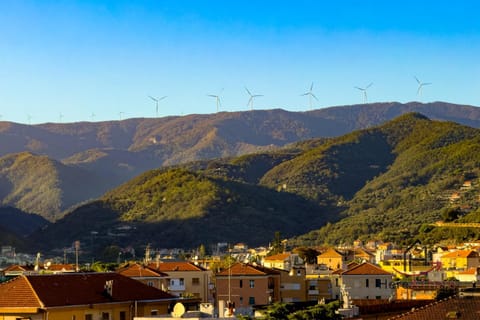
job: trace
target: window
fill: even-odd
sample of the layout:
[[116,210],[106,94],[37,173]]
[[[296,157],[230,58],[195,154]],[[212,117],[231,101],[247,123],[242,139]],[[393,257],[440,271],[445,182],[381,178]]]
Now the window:
[[148,280],[147,285],[153,287],[154,285],[153,281],[149,281]]
[[200,283],[200,279],[198,278],[192,278],[192,285],[199,285]]
[[376,296],[376,298],[377,300],[381,299],[381,296]]
[[249,280],[249,284],[250,288],[254,288],[255,286],[254,280]]
[[184,284],[184,278],[180,278],[179,281],[180,286],[183,286]]
[[85,320],[93,320],[93,315],[91,314],[85,314]]
[[369,285],[369,279],[365,279],[365,287],[367,287],[368,289]]
[[102,314],[101,319],[104,320],[108,320],[110,319],[109,314],[108,312],[102,312]]
[[255,303],[255,297],[249,297],[249,305],[254,305]]
[[338,287],[339,287],[339,279],[337,278],[335,278],[335,286]]
[[242,288],[243,286],[243,281],[241,278],[239,281],[239,287]]
[[150,313],[152,315],[158,315],[158,310],[156,309],[152,309]]
[[239,297],[240,305],[243,306],[243,297],[241,296]]
[[375,279],[375,287],[377,288],[381,288],[381,279]]
[[119,320],[126,320],[126,312],[124,311],[120,311],[119,316]]
[[73,320],[76,320],[76,316],[74,315],[73,314],[71,319]]

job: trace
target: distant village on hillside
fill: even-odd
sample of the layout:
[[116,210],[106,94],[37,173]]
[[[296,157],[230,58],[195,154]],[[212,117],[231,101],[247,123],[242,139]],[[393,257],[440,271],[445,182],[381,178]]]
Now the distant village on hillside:
[[[245,318],[264,317],[272,307],[284,304],[298,308],[312,308],[319,305],[325,306],[337,302],[335,314],[344,318],[358,319],[370,315],[380,316],[384,319],[421,319],[412,316],[424,312],[452,312],[465,315],[480,307],[479,271],[480,267],[480,241],[469,242],[458,245],[425,246],[418,243],[402,249],[393,243],[356,241],[351,245],[338,247],[288,248],[282,243],[276,246],[251,248],[241,242],[230,247],[225,243],[218,244],[216,254],[208,255],[201,249],[191,253],[180,250],[154,250],[147,246],[141,260],[123,260],[121,255],[116,263],[102,264],[98,262],[78,263],[79,243],[62,257],[44,260],[40,253],[35,256],[15,252],[14,248],[7,246],[1,247],[0,315],[13,319],[36,319],[47,312],[52,320],[57,313],[70,319],[145,319],[177,316],[173,310],[189,313],[190,317],[224,318],[240,316]],[[18,294],[23,295],[20,311]],[[99,290],[88,289],[74,290],[88,286]],[[67,300],[64,291],[69,287]],[[67,255],[75,258],[67,261]]]

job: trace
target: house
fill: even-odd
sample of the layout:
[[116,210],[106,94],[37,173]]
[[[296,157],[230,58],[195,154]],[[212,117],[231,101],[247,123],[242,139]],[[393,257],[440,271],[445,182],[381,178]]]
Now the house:
[[28,275],[22,275],[0,284],[0,319],[47,319],[51,320],[78,319],[92,320],[97,319],[117,319],[122,320],[131,319],[135,316],[142,316],[160,314],[167,314],[171,305],[178,301],[177,298],[167,293],[116,273],[74,273],[70,274]]
[[442,266],[447,272],[447,277],[457,277],[457,273],[460,271],[463,271],[467,269],[480,267],[480,262],[479,253],[475,251],[471,250],[455,250],[457,251],[447,252],[440,257]]
[[393,296],[394,292],[391,286],[392,278],[393,278],[392,274],[370,263],[365,262],[346,271],[342,272],[340,278],[341,286],[346,289],[352,299],[389,299]]
[[282,253],[266,257],[263,260],[263,266],[270,268],[274,268],[289,271],[292,267],[296,266],[303,265],[303,261],[297,254],[289,253]]
[[322,264],[327,266],[328,268],[332,270],[341,269],[345,270],[346,266],[349,261],[349,260],[353,260],[353,256],[349,257],[349,255],[340,252],[333,248],[329,248],[328,250],[321,254],[317,256],[317,264],[322,265]]
[[291,268],[288,272],[287,270],[277,269],[280,273],[280,301],[285,303],[307,301],[307,290],[306,283],[305,270],[304,266],[299,268]]
[[216,280],[217,300],[219,301],[230,302],[234,304],[236,310],[240,313],[251,313],[253,305],[266,305],[281,300],[280,291],[280,280],[281,276],[280,271],[252,264],[236,263],[229,268],[220,272],[215,275]]
[[116,272],[124,276],[126,276],[141,282],[147,285],[151,286],[164,291],[168,291],[169,279],[167,274],[159,271],[154,270],[141,264],[137,263],[128,264],[119,268]]
[[473,267],[462,271],[459,271],[456,276],[456,279],[464,283],[478,283],[480,279],[479,268],[477,268]]
[[149,268],[158,272],[167,274],[169,279],[168,292],[173,295],[181,297],[192,297],[199,298],[203,302],[208,302],[213,303],[213,284],[211,278],[211,271],[205,269],[193,263],[185,261],[173,261],[163,262],[159,261],[148,265]]

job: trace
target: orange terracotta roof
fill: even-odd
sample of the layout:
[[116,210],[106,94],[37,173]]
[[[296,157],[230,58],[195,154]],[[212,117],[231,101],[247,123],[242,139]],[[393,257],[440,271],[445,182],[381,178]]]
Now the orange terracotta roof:
[[129,277],[167,277],[168,275],[159,271],[154,270],[150,268],[137,263],[134,264],[126,266],[117,270],[117,273]]
[[329,248],[327,251],[317,256],[317,258],[340,258],[344,256],[339,252],[336,250],[332,248]]
[[23,272],[28,271],[33,271],[33,265],[32,267],[16,265],[11,265],[2,270],[4,271],[2,272],[14,272],[19,271]]
[[8,281],[0,284],[0,307],[16,307],[14,308],[26,307],[39,308],[43,306],[41,301],[38,298],[29,282],[25,276],[20,276]]
[[479,256],[477,252],[472,250],[459,250],[455,251],[446,253],[441,257],[443,258],[472,258],[477,257]]
[[480,299],[475,297],[473,298],[461,298],[453,297],[451,298],[432,303],[423,307],[417,308],[407,313],[389,318],[389,320],[421,320],[444,319],[452,319],[475,320],[480,319]]
[[266,257],[265,258],[264,260],[267,261],[284,261],[289,258],[291,254],[289,253],[280,253],[282,254],[278,254]]
[[[0,308],[5,307],[49,307],[75,305],[94,304],[129,301],[154,300],[172,300],[176,299],[174,296],[130,278],[116,273],[76,273],[74,274],[36,275],[20,276],[10,281],[0,284]],[[104,289],[106,282],[112,280],[113,284],[112,296],[107,295]]]
[[366,262],[365,262],[342,273],[342,275],[392,275],[392,274],[370,263]]
[[148,266],[149,268],[163,272],[184,271],[206,271],[205,269],[190,262],[185,261],[181,261],[175,262],[170,261],[168,262],[163,262],[155,263],[150,263]]
[[471,275],[476,275],[477,271],[477,268],[472,267],[472,268],[467,269],[463,271],[458,272],[458,274]]
[[232,265],[230,269],[226,269],[221,272],[216,274],[216,276],[230,276],[228,275],[237,276],[253,276],[276,275],[280,275],[280,272],[266,267],[249,264],[239,263],[235,263],[237,264]]

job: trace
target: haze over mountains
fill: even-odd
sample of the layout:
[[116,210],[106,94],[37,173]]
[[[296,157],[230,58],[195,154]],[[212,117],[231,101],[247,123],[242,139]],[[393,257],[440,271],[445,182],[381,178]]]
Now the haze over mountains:
[[[287,145],[312,138],[340,136],[356,130],[378,125],[408,112],[418,112],[432,119],[453,121],[476,128],[480,127],[480,111],[475,107],[442,103],[382,103],[328,108],[302,113],[279,110],[257,111],[149,119],[135,119],[97,123],[51,124],[29,126],[5,122],[0,122],[0,194],[3,204],[41,215],[52,222],[60,219],[67,209],[112,190],[95,202],[83,205],[33,238],[49,246],[63,238],[64,245],[76,237],[106,228],[111,231],[123,226],[143,230],[142,235],[170,239],[163,245],[188,244],[196,245],[202,241],[245,241],[250,238],[253,243],[267,243],[276,229],[290,237],[318,229],[326,223],[362,213],[348,208],[366,188],[388,188],[374,183],[380,177],[392,176],[393,181],[410,172],[393,168],[409,148],[400,147],[413,132],[430,140],[450,138],[440,143],[442,147],[468,139],[477,139],[478,130],[448,126],[419,117],[398,120],[379,129],[361,132],[333,139],[310,140],[283,148]],[[137,245],[146,240],[143,236],[133,242],[123,235],[114,240],[124,245]],[[163,169],[138,175],[148,170],[183,163],[184,169]],[[427,186],[436,174],[425,176],[415,183]],[[211,229],[202,229],[197,226],[220,225],[213,238]],[[138,177],[121,187],[111,190],[134,176]],[[390,227],[374,229],[371,233],[388,231]],[[429,218],[435,217],[441,208],[435,208]],[[191,162],[227,157],[232,159]],[[434,126],[437,135],[427,136]],[[453,173],[445,168],[446,180]],[[468,171],[475,177],[476,172],[473,166]],[[425,157],[430,156],[425,149],[421,151]],[[384,201],[390,193],[384,190]],[[321,232],[314,237],[327,237]],[[401,128],[409,128],[412,132],[404,132]],[[253,226],[260,226],[251,234]],[[201,200],[195,194],[205,195]],[[90,224],[95,220],[95,230]],[[234,157],[254,153],[250,156]]]

